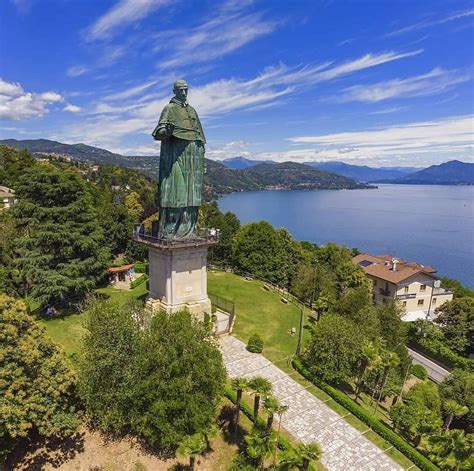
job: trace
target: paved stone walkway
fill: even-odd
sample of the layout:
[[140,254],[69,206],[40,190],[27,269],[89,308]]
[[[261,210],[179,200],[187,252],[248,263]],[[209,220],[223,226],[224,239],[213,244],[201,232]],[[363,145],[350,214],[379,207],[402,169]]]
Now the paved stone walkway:
[[248,378],[259,376],[265,377],[272,382],[274,395],[284,404],[289,407],[287,412],[283,415],[282,426],[297,439],[306,443],[314,441],[318,442],[323,450],[322,462],[329,471],[398,471],[404,469],[386,455],[360,432],[350,425],[339,415],[310,393],[301,385],[261,355],[248,352],[244,343],[232,336],[223,337],[220,342],[224,360],[228,373],[231,378],[242,376]]

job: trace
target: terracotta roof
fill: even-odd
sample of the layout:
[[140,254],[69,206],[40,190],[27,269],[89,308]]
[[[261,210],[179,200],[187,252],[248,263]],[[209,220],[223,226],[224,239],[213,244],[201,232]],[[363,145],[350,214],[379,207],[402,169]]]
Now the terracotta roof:
[[114,273],[119,272],[126,271],[131,268],[134,267],[134,264],[127,264],[129,265],[125,265],[117,267],[112,267],[107,270],[110,273]]
[[[360,265],[366,274],[397,284],[419,273],[423,273],[434,278],[437,278],[433,275],[436,271],[432,266],[426,266],[413,262],[407,262],[402,259],[386,255],[378,256],[362,253],[353,258],[353,263]],[[392,260],[397,260],[395,272],[393,269],[393,265]]]

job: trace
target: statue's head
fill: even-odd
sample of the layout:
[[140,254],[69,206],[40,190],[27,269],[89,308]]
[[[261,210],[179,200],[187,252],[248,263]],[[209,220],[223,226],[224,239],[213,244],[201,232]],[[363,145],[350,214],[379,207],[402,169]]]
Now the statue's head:
[[177,98],[183,101],[186,101],[187,96],[188,92],[188,85],[186,81],[184,80],[177,80],[174,84],[173,91]]

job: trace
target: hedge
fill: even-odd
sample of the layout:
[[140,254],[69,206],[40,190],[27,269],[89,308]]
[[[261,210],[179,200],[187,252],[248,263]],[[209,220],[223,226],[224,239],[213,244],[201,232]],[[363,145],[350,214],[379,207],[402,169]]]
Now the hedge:
[[[254,423],[253,409],[249,406],[243,401],[241,403],[241,411]],[[226,386],[224,390],[224,394],[231,402],[236,403],[237,397],[237,393],[233,389],[228,386]],[[293,447],[291,444],[285,437],[280,436],[278,442],[278,448],[285,451]],[[264,428],[266,427],[266,423],[261,417],[257,417],[256,424]]]
[[410,346],[411,346],[430,357],[434,360],[449,368],[458,368],[470,371],[474,371],[474,360],[461,356],[452,350],[439,340],[430,340],[422,338],[423,339],[411,339]]
[[391,429],[373,416],[367,411],[352,400],[344,393],[331,386],[313,375],[306,369],[300,360],[296,358],[292,363],[294,368],[307,379],[325,392],[337,402],[366,424],[370,428],[396,448],[408,458],[417,466],[424,471],[435,471],[440,469],[430,461],[401,437]]
[[136,273],[147,273],[148,275],[149,263],[147,262],[138,262],[134,264],[134,269]]
[[417,364],[413,364],[410,368],[410,373],[417,378],[422,380],[426,380],[428,377],[428,373],[426,369],[426,368],[421,365]]
[[140,285],[148,280],[148,276],[145,274],[143,274],[141,275],[130,283],[130,288],[133,289]]

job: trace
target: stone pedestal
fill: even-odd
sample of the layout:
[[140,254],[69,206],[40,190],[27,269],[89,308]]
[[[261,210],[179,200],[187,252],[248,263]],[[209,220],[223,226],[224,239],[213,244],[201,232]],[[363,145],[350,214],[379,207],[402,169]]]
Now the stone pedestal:
[[147,303],[154,312],[162,309],[171,313],[185,309],[200,318],[206,313],[211,314],[211,303],[207,294],[207,275],[206,266],[208,245],[173,247],[163,247],[148,245],[149,251],[149,298]]

